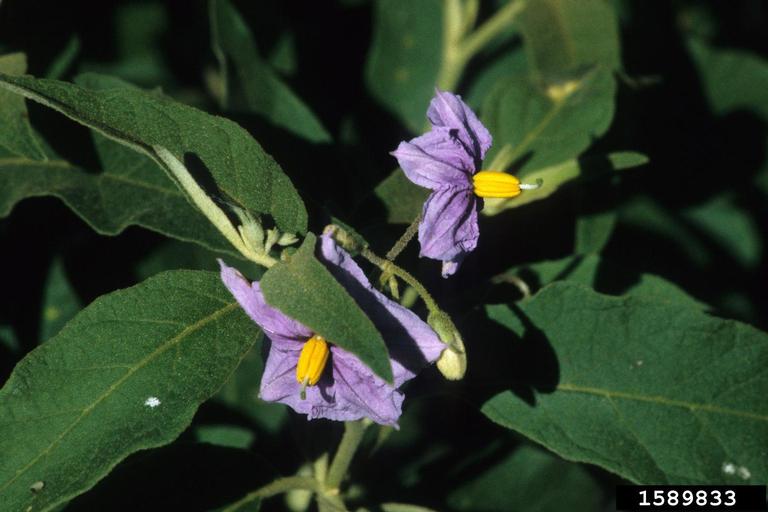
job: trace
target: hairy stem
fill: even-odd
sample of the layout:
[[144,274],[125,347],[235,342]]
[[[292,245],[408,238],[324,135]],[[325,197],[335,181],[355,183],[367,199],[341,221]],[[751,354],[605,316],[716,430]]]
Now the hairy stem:
[[336,490],[339,488],[346,474],[353,457],[363,437],[365,430],[365,426],[362,421],[345,422],[345,430],[342,439],[329,469],[325,483],[326,492]]
[[422,219],[422,213],[418,215],[386,255],[385,257],[387,260],[394,261],[418,231],[419,225]]
[[426,289],[416,278],[406,271],[389,260],[378,256],[366,247],[361,252],[362,256],[378,267],[384,272],[388,272],[400,278],[414,289],[422,299],[427,307],[432,312],[441,312],[440,308]]

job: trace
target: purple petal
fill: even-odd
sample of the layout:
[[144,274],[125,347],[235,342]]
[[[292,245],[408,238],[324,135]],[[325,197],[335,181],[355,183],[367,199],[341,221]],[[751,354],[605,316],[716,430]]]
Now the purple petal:
[[300,350],[302,345],[307,339],[313,335],[311,330],[266,303],[258,282],[251,283],[237,270],[226,265],[223,261],[219,260],[221,271],[221,278],[225,285],[248,315],[265,333],[274,342],[284,350]]
[[327,368],[317,385],[307,387],[305,399],[301,399],[301,385],[296,378],[296,371],[299,355],[299,351],[286,352],[278,349],[273,343],[270,347],[260,385],[259,397],[266,401],[284,403],[299,413],[308,415],[310,419],[317,417],[328,417],[313,415],[313,411],[320,409],[326,410],[333,407],[336,402],[332,376],[332,372]]
[[396,157],[400,166],[410,181],[420,186],[434,190],[446,185],[461,185],[469,183],[469,177],[476,171],[473,157],[467,153],[458,141],[451,137],[448,129],[437,128],[407,142],[401,142],[396,150],[390,154]]
[[[330,236],[324,234],[321,238],[320,255],[329,264],[328,269],[367,314],[381,334],[387,345],[391,360],[395,387],[398,387],[415,376],[422,367],[437,360],[446,347],[431,327],[410,310],[390,299],[373,287],[363,272],[349,254],[337,245]],[[374,377],[371,371],[367,370],[368,374]]]
[[[420,255],[443,261],[451,261],[475,249],[479,235],[477,211],[478,207],[476,199],[471,189],[458,189],[450,187],[446,187],[432,193],[424,204],[422,221],[419,227],[419,239],[421,247]],[[448,271],[457,269],[449,265]]]
[[449,92],[436,90],[436,95],[431,101],[427,114],[429,121],[436,127],[445,127],[455,131],[456,135],[476,162],[481,162],[492,143],[492,138],[489,132],[466,103],[462,101],[461,97]]
[[380,424],[395,426],[400,415],[404,394],[371,373],[370,369],[366,366],[355,356],[337,347],[333,347],[333,367],[334,387],[336,399],[335,414],[343,414],[345,420],[368,417]]
[[401,413],[403,394],[381,379],[372,375],[370,371],[359,359],[337,347],[331,347],[331,357],[321,379],[316,386],[307,386],[305,398],[301,399],[301,386],[296,378],[296,368],[298,361],[298,352],[284,352],[271,346],[262,378],[259,396],[264,400],[286,404],[298,413],[307,415],[308,419],[322,418],[339,421],[350,421],[368,417],[381,424],[395,425]]

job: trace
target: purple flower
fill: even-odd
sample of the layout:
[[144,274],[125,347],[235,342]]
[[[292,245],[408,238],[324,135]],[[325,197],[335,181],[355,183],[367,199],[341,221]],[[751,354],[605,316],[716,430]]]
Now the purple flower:
[[509,174],[491,171],[478,171],[484,157],[492,142],[491,135],[474,113],[457,95],[437,90],[426,114],[432,126],[430,131],[407,142],[401,142],[393,154],[410,181],[433,191],[423,206],[422,219],[419,228],[420,255],[443,261],[442,272],[443,278],[452,275],[466,255],[476,248],[479,235],[478,212],[482,205],[481,197],[512,197],[520,193],[519,181]]
[[285,403],[309,419],[320,418],[342,421],[349,421],[367,417],[380,424],[395,425],[400,415],[404,394],[397,389],[405,382],[413,378],[422,366],[437,360],[446,347],[431,328],[412,312],[389,299],[373,288],[360,268],[347,253],[336,244],[330,236],[324,235],[321,239],[319,258],[369,316],[387,343],[394,380],[394,386],[375,375],[359,358],[326,340],[310,329],[267,304],[257,282],[249,283],[239,272],[221,262],[221,279],[246,312],[262,329],[271,342],[259,393],[262,400]]

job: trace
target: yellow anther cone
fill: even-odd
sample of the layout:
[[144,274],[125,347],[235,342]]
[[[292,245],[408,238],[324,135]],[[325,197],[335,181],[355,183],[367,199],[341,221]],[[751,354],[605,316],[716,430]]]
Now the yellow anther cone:
[[478,172],[473,176],[474,192],[477,196],[485,198],[509,198],[517,196],[521,193],[520,182],[515,176],[502,172],[483,170]]
[[328,344],[324,338],[316,334],[308,340],[304,345],[300,354],[297,366],[296,375],[297,381],[303,385],[313,386],[318,382],[329,358],[329,349]]

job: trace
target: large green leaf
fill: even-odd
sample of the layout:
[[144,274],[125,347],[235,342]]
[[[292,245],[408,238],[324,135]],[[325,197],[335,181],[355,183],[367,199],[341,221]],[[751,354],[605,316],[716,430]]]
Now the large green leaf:
[[27,76],[11,76],[0,72],[0,86],[52,108],[116,141],[153,158],[178,179],[178,167],[183,168],[183,172],[198,179],[211,176],[217,189],[211,192],[228,202],[255,213],[272,215],[281,231],[302,233],[306,230],[307,216],[304,206],[293,186],[277,164],[248,133],[235,123],[175,102],[164,96],[126,87],[116,87],[93,89],[55,80],[37,79]]
[[596,512],[600,510],[603,499],[600,488],[584,467],[564,461],[544,451],[528,445],[523,445],[499,462],[450,492],[447,501],[453,511],[490,512],[558,512],[563,510],[563,504],[567,503],[567,510],[577,512]]
[[602,67],[593,67],[564,84],[538,84],[525,77],[517,77],[502,79],[486,98],[482,110],[482,120],[494,136],[493,146],[487,156],[486,162],[492,160],[499,150],[506,146],[511,148],[509,160],[518,164],[514,167],[524,176],[530,171],[555,165],[577,156],[608,129],[613,117],[614,107],[615,82],[609,69]]
[[366,67],[366,81],[374,97],[404,122],[411,131],[420,133],[426,122],[426,111],[434,92],[441,59],[442,5],[439,0],[421,0],[417,2],[405,2],[398,0],[381,0],[374,3],[375,10],[373,39]]
[[[137,450],[163,445],[173,440],[188,426],[198,406],[223,384],[256,339],[258,331],[212,272],[176,271],[164,273],[136,286],[101,297],[76,316],[56,337],[31,352],[19,363],[0,393],[0,501],[9,510],[48,510],[90,488],[124,458]],[[43,487],[37,493],[30,490],[34,483]]]
[[544,0],[526,3],[516,22],[522,34],[529,67],[528,77],[502,77],[483,105],[483,119],[494,137],[494,144],[488,156],[491,160],[505,145],[511,149],[510,160],[517,161],[516,169],[527,171],[553,165],[577,156],[609,128],[614,111],[615,82],[611,73],[620,66],[617,20],[610,3],[603,0],[586,0],[580,3],[569,0]]
[[[230,108],[238,106],[232,103],[230,94],[236,82],[242,92],[247,109],[264,116],[273,123],[312,142],[331,142],[331,137],[313,113],[279,77],[259,55],[252,33],[240,15],[228,0],[211,0],[209,6],[213,49],[219,60],[226,84],[226,106]],[[229,62],[234,69],[230,70]]]
[[387,381],[392,382],[392,371],[387,349],[381,335],[357,303],[314,255],[317,237],[309,233],[300,248],[285,262],[278,263],[267,271],[259,282],[268,303],[305,325],[331,342],[356,355],[378,375]]
[[74,166],[63,160],[53,159],[38,161],[23,157],[0,157],[0,217],[7,216],[18,202],[28,197],[57,196],[100,234],[115,235],[134,224],[181,240],[192,241],[214,250],[232,252],[232,247],[203,215],[188,202],[182,193],[152,160],[94,132],[94,143],[103,160],[103,172],[94,174]]
[[[14,206],[24,198],[50,195],[60,198],[99,233],[115,235],[131,225],[137,225],[184,240],[194,241],[208,247],[224,251],[232,251],[232,247],[210,223],[186,200],[181,192],[152,160],[94,132],[94,145],[102,166],[101,174],[88,172],[54,156],[48,157],[33,145],[15,154],[8,152],[0,155],[0,217],[8,215]],[[0,89],[0,104],[4,113],[24,119],[22,125],[0,125],[0,146],[13,147],[13,142],[19,134],[28,133],[33,142],[36,136],[29,122],[24,98]],[[76,79],[81,85],[94,89],[131,86],[114,78],[85,73]],[[14,59],[0,58],[0,70],[6,72],[23,71],[23,67],[15,70],[11,64],[24,61],[21,56]]]
[[638,483],[764,483],[768,477],[768,402],[764,399],[768,391],[768,335],[743,323],[712,317],[691,306],[631,296],[609,297],[572,283],[555,283],[544,288],[530,300],[519,303],[518,313],[503,305],[487,306],[489,316],[511,331],[509,343],[549,344],[560,371],[553,391],[535,394],[533,406],[511,391],[503,391],[487,401],[481,409],[492,420],[532,438],[567,459],[596,464]]

